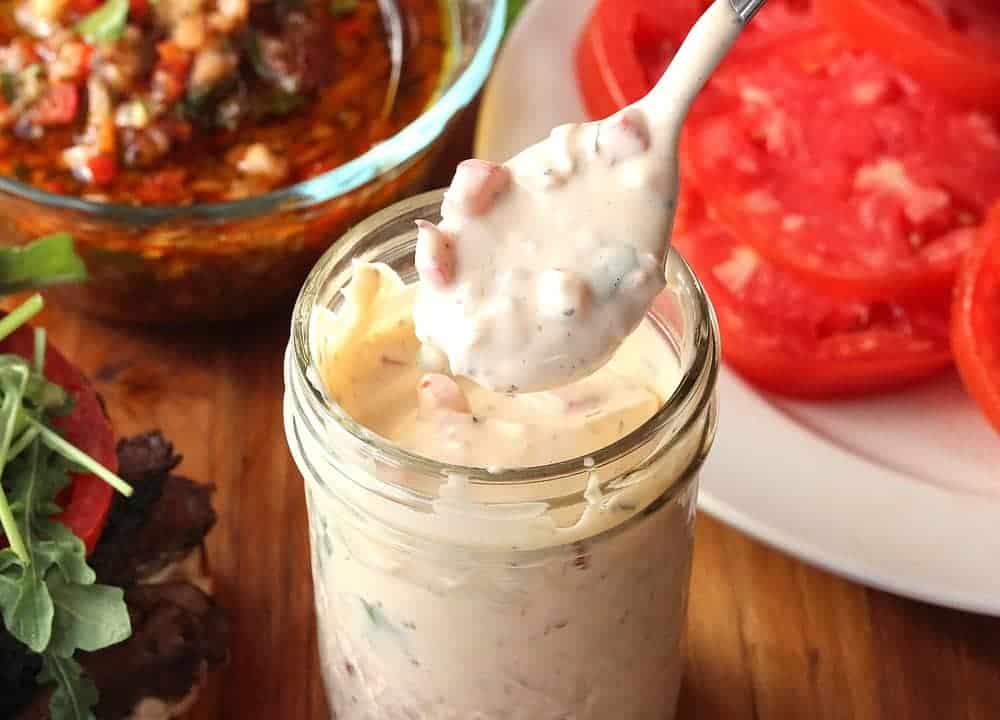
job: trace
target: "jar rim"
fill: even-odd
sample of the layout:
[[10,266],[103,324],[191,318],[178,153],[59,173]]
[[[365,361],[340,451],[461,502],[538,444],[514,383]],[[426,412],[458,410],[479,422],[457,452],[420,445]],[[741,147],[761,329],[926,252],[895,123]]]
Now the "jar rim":
[[[673,249],[668,260],[668,279],[682,283],[682,294],[691,297],[691,328],[684,333],[692,335],[694,352],[687,358],[681,357],[680,378],[673,391],[656,412],[638,427],[609,445],[578,456],[543,465],[490,469],[444,463],[405,449],[371,431],[356,421],[337,403],[330,398],[320,383],[312,352],[311,320],[319,298],[335,269],[351,257],[356,246],[384,226],[407,216],[422,218],[439,209],[444,190],[437,189],[400,201],[372,215],[348,231],[326,251],[310,272],[296,300],[292,316],[288,372],[295,372],[307,389],[308,401],[323,420],[331,420],[374,455],[378,461],[431,476],[462,476],[472,485],[507,486],[526,486],[601,468],[620,459],[655,438],[666,426],[681,420],[671,438],[654,455],[667,450],[677,438],[682,438],[706,411],[712,400],[719,371],[719,337],[714,310],[702,285],[682,256]],[[646,315],[659,325],[654,316]]]

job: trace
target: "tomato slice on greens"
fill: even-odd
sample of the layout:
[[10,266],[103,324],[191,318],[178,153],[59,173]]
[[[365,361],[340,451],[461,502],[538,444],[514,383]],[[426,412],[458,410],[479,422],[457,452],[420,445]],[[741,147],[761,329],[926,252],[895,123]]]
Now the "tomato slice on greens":
[[1000,204],[996,204],[982,229],[976,245],[968,254],[963,263],[956,289],[952,314],[952,341],[957,367],[967,389],[995,428],[1000,433]]
[[[65,415],[54,417],[51,421],[67,441],[112,472],[117,472],[116,437],[111,423],[91,382],[50,343],[46,343],[44,371],[47,379],[65,390],[73,401],[72,409]],[[92,473],[76,472],[71,474],[71,483],[58,498],[63,511],[54,516],[83,541],[89,554],[96,546],[109,514],[115,490],[106,482]],[[30,361],[34,354],[34,330],[25,324],[0,342],[0,353],[18,355]]]
[[846,297],[878,300],[915,298],[947,289],[990,203],[1000,195],[1000,125],[994,117],[971,110],[919,84],[875,54],[847,48],[831,32],[800,35],[795,43],[773,45],[735,59],[719,69],[695,106],[687,124],[681,158],[685,173],[701,188],[720,221],[761,254],[823,290]]
[[818,10],[828,24],[860,47],[871,49],[923,82],[964,102],[1000,110],[1000,4],[992,0],[817,0]]
[[801,398],[824,399],[869,393],[907,386],[950,366],[947,297],[916,306],[887,302],[846,301],[813,288],[775,266],[712,219],[694,192],[685,192],[672,243],[692,266],[713,301],[720,327],[723,357],[729,366],[755,385],[776,393]]

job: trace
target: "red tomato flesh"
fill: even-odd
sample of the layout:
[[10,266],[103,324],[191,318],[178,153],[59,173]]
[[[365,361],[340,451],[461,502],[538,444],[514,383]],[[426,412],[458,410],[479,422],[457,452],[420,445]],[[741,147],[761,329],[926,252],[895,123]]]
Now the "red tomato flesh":
[[65,82],[57,82],[49,85],[45,94],[36,103],[34,111],[36,120],[40,125],[47,126],[65,125],[73,122],[76,117],[79,107],[79,89],[71,83]]
[[956,290],[952,316],[952,341],[957,367],[965,385],[994,427],[1000,432],[1000,203],[992,211],[980,234],[976,245],[964,260]]
[[860,47],[869,48],[922,81],[961,101],[1000,110],[1000,4],[992,0],[817,0],[820,12],[828,23]]
[[70,5],[73,11],[81,15],[84,15],[100,7],[102,4],[102,0],[71,0]]
[[874,54],[843,48],[831,34],[806,35],[795,45],[772,46],[720,68],[692,111],[682,149],[682,165],[727,227],[763,255],[825,291],[852,298],[903,299],[947,289],[990,203],[1000,195],[1000,125],[995,117],[970,110],[918,84]]
[[118,168],[116,156],[107,154],[102,154],[92,157],[88,162],[88,166],[92,174],[94,185],[103,186],[110,184],[117,177]]
[[[68,441],[113,472],[117,472],[116,438],[112,425],[103,408],[93,386],[80,370],[69,362],[50,342],[46,344],[45,375],[52,382],[61,386],[75,400],[71,413],[53,419],[53,423]],[[89,554],[97,544],[111,508],[114,490],[97,476],[87,473],[71,473],[71,484],[58,499],[64,510],[55,517],[83,541]],[[34,353],[34,337],[32,328],[25,326],[0,342],[0,353],[13,353],[30,360]]]
[[705,6],[703,0],[650,0],[602,0],[595,8],[579,41],[576,52],[577,75],[585,105],[591,117],[607,117],[625,105],[637,100],[648,92]]
[[148,17],[150,10],[149,0],[130,0],[129,5],[129,15],[131,19],[141,21]]
[[788,396],[823,399],[904,387],[950,366],[946,297],[922,307],[888,302],[845,301],[812,288],[772,264],[711,219],[698,198],[686,192],[673,244],[691,265],[705,287],[716,310],[722,339],[722,355],[731,368],[759,387]]

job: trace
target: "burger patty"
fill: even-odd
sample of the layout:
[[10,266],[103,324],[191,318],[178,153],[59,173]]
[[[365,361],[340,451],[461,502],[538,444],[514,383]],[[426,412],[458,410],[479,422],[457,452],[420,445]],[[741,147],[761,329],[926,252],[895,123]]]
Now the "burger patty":
[[211,504],[212,487],[198,484],[191,480],[171,473],[182,460],[170,443],[157,430],[131,438],[121,440],[118,445],[119,473],[136,490],[130,499],[117,494],[113,508],[102,536],[90,560],[91,565],[102,583],[126,588],[154,575],[199,547],[217,520]]
[[[229,630],[225,614],[202,589],[178,576],[156,583],[155,577],[198,550],[217,518],[211,506],[212,488],[171,473],[182,460],[159,431],[153,431],[118,442],[119,474],[136,489],[132,498],[116,497],[105,531],[90,561],[99,582],[124,588],[134,633],[127,641],[95,653],[79,653],[78,659],[101,692],[95,715],[101,720],[123,720],[144,698],[157,698],[168,703],[179,702],[198,686],[205,672],[224,662],[228,656]],[[48,718],[48,693],[39,689],[35,681],[40,662],[0,628],[0,719],[37,720]]]

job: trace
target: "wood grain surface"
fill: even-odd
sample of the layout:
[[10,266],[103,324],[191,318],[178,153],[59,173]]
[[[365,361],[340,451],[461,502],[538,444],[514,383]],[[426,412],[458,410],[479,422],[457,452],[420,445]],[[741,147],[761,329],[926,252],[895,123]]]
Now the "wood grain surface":
[[[190,720],[326,720],[328,716],[318,671],[302,482],[286,449],[281,420],[282,357],[287,337],[287,309],[237,329],[194,332],[139,331],[107,326],[63,308],[49,307],[43,316],[52,340],[94,377],[121,434],[161,427],[184,455],[181,472],[215,486],[219,522],[208,542],[219,601],[230,609],[234,631],[233,662],[213,678]],[[997,720],[1000,716],[1000,620],[934,608],[867,589],[806,566],[702,516],[698,522],[687,648],[689,657],[679,720],[876,720]]]

